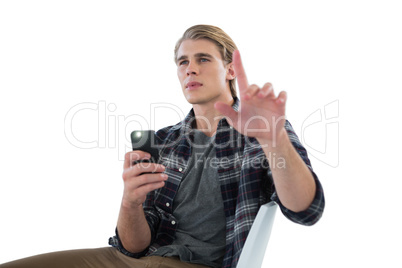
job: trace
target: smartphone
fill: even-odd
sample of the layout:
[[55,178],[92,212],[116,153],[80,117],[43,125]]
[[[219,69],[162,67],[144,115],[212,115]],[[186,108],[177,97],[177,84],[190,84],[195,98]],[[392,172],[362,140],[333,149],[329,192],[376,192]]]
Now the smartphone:
[[147,152],[151,154],[151,158],[148,160],[144,160],[136,161],[136,163],[141,162],[148,162],[157,163],[159,158],[159,150],[157,149],[156,142],[155,131],[151,130],[143,130],[141,131],[133,131],[131,134],[131,138],[132,146],[133,150],[139,150]]

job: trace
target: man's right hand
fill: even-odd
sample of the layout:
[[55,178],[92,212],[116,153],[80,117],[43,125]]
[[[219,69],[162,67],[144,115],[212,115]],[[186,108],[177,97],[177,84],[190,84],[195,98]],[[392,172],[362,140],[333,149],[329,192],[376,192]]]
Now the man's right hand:
[[165,182],[168,178],[166,174],[162,173],[165,169],[164,166],[159,164],[142,162],[136,163],[137,161],[150,159],[150,154],[143,151],[129,151],[125,156],[123,176],[124,185],[124,189],[122,205],[127,208],[132,208],[140,206],[145,202],[148,193],[164,186]]

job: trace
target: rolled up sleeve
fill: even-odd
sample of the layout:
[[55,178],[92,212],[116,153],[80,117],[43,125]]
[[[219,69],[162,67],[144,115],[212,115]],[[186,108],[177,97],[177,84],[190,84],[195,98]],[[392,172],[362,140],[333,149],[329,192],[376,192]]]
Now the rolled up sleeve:
[[310,170],[314,178],[316,186],[316,191],[315,196],[312,202],[309,207],[305,210],[300,212],[294,212],[290,210],[283,206],[275,191],[271,196],[271,200],[277,202],[282,212],[287,218],[294,222],[304,225],[310,226],[316,223],[322,216],[324,209],[325,205],[325,201],[323,188],[317,176],[313,170],[306,150],[299,140],[292,127],[290,123],[286,120],[285,128],[292,144],[302,159]]
[[315,173],[312,172],[316,185],[316,191],[315,196],[312,202],[309,207],[305,210],[300,212],[294,212],[288,209],[284,205],[283,206],[275,191],[271,197],[271,200],[276,202],[279,206],[281,210],[285,217],[294,222],[303,225],[310,226],[314,224],[319,221],[322,216],[324,209],[325,205],[325,201],[324,194],[322,186]]

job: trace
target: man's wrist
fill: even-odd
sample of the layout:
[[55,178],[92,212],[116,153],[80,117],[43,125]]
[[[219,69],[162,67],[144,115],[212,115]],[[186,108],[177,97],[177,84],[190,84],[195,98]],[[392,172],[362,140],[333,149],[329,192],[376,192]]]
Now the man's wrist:
[[130,211],[137,210],[141,210],[143,206],[142,202],[141,204],[134,203],[129,201],[127,201],[123,198],[122,202],[121,203],[121,209]]
[[257,140],[261,146],[264,150],[265,151],[267,150],[271,152],[276,152],[280,151],[284,149],[284,146],[289,145],[290,141],[285,128],[282,128],[279,132],[274,135],[271,139],[257,138]]

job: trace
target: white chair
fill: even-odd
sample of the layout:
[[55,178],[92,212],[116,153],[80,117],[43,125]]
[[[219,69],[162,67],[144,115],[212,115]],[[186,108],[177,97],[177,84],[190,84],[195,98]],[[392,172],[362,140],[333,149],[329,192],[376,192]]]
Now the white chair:
[[237,268],[260,268],[262,264],[264,257],[266,249],[270,236],[275,216],[276,211],[278,205],[272,201],[268,203],[261,206],[258,212],[251,229],[247,238],[238,262]]

